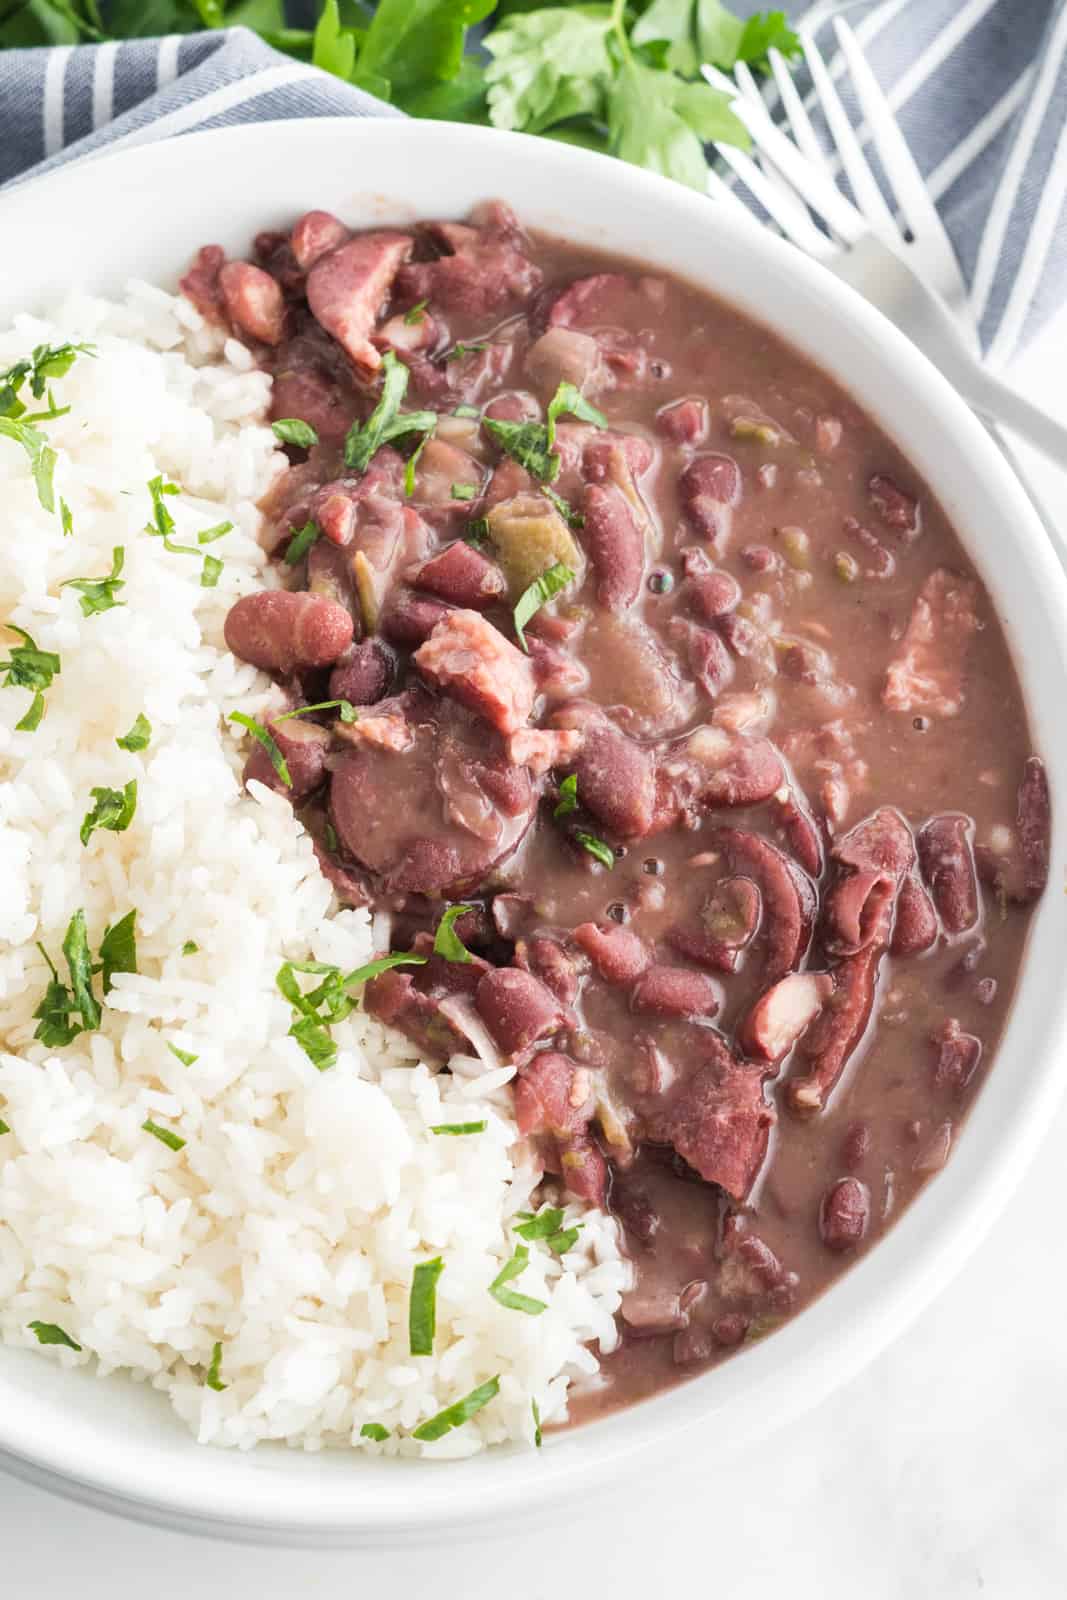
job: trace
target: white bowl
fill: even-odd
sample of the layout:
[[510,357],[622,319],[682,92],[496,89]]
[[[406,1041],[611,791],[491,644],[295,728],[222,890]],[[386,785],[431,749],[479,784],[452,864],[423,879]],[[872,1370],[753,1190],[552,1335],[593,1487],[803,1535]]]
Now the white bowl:
[[626,1467],[663,1468],[682,1446],[721,1457],[817,1401],[883,1348],[959,1268],[1004,1205],[1047,1124],[1064,1082],[1067,921],[1064,881],[1067,744],[1061,734],[1067,658],[1067,585],[1031,507],[984,431],[938,373],[878,312],[792,248],[697,194],[628,166],[548,141],[445,124],[315,119],[211,131],[114,153],[9,193],[1,199],[0,323],[79,284],[114,292],[131,274],[173,284],[197,245],[213,241],[243,255],[253,234],[313,206],[332,209],[354,226],[464,214],[475,201],[499,195],[533,226],[638,258],[702,284],[777,331],[850,390],[933,487],[987,583],[1005,625],[1056,801],[1050,887],[1037,911],[1020,987],[997,1060],[949,1164],[881,1244],[808,1310],[743,1356],[651,1401],[549,1442],[542,1452],[491,1452],[458,1464],[374,1462],[341,1451],[312,1455],[267,1446],[245,1455],[198,1447],[157,1393],[130,1382],[62,1371],[29,1353],[0,1350],[0,1463],[15,1473],[112,1510],[201,1531],[309,1543],[435,1538],[537,1514],[550,1502],[575,1504]]

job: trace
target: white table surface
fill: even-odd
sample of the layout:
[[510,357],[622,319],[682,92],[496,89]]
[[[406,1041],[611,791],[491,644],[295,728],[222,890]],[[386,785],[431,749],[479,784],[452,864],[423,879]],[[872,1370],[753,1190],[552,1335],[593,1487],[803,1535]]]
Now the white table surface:
[[[694,1459],[680,1458],[669,1477],[633,1485],[615,1511],[609,1503],[501,1540],[431,1549],[313,1554],[202,1541],[112,1519],[0,1477],[0,1596],[48,1595],[63,1600],[216,1600],[289,1600],[298,1595],[433,1596],[436,1600],[545,1600],[589,1594],[626,1600],[680,1593],[713,1600],[852,1600],[1037,1600],[1067,1594],[1067,1263],[1063,1173],[1067,1104],[1051,1128],[1038,1160],[998,1225],[957,1280],[891,1350],[821,1407],[741,1457],[717,1467],[712,1442]],[[1062,376],[1067,347],[1065,315],[1011,375],[1033,397],[1067,415]],[[1067,530],[1067,478],[1023,453],[1031,478]]]

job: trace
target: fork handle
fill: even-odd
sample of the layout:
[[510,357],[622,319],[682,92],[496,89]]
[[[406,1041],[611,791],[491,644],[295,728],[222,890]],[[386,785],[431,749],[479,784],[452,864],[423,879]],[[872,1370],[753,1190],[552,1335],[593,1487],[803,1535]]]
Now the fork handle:
[[1062,467],[1067,468],[1067,427],[1029,401],[1008,385],[975,363],[967,362],[957,373],[946,373],[964,398],[980,415],[1011,430]]

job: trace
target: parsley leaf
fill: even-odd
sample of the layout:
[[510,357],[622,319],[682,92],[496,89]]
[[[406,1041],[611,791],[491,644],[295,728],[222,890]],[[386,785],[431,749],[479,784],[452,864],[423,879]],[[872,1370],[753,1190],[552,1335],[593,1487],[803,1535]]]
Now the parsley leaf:
[[602,429],[608,427],[608,420],[602,412],[587,401],[575,385],[564,380],[559,385],[547,409],[547,443],[550,448],[554,447],[556,435],[556,421],[561,414],[568,414]]
[[270,732],[254,719],[241,712],[230,712],[228,720],[244,727],[260,744],[266,751],[274,769],[287,787],[292,788],[292,781],[286,760]]
[[116,598],[116,592],[126,585],[120,575],[124,566],[125,555],[124,546],[113,547],[113,560],[111,572],[108,576],[100,579],[83,579],[67,580],[61,587],[70,587],[79,592],[79,603],[83,616],[88,617],[126,604]]
[[424,314],[428,304],[428,300],[424,299],[418,302],[409,309],[405,314],[403,320],[405,325],[419,325],[424,319]]
[[612,77],[614,65],[607,46],[612,27],[611,7],[604,3],[542,9],[509,15],[484,41],[493,60],[486,70],[490,119],[495,127],[539,133],[560,122],[586,115],[595,115],[600,110],[604,83]]
[[49,512],[55,511],[54,485],[53,480],[57,454],[48,444],[45,436],[27,422],[16,420],[8,416],[0,416],[0,435],[5,435],[21,446],[28,456],[40,504]]
[[184,1051],[168,1040],[167,1045],[168,1051],[183,1065],[187,1067],[191,1066],[197,1062],[199,1058],[196,1054]]
[[700,59],[729,72],[740,60],[760,71],[769,72],[768,51],[776,48],[787,60],[799,56],[801,47],[797,35],[790,27],[785,13],[780,10],[754,14],[744,20],[737,18],[718,0],[697,0],[694,9],[695,31]]
[[302,528],[295,533],[285,553],[284,559],[288,565],[295,566],[307,553],[320,536],[321,531],[313,520],[309,520]]
[[487,1120],[479,1120],[462,1123],[431,1125],[430,1130],[434,1135],[443,1136],[463,1136],[479,1134],[487,1130]]
[[112,988],[112,975],[117,972],[138,972],[135,927],[135,911],[131,910],[114,925],[106,929],[99,951],[103,990],[105,997]]
[[[412,433],[431,434],[436,427],[437,415],[431,411],[400,413],[400,405],[406,393],[410,375],[407,367],[398,360],[394,352],[388,350],[382,360],[383,384],[378,404],[365,423],[354,422],[345,440],[344,457],[346,466],[360,473],[364,472],[376,451],[387,442]],[[379,14],[388,0],[383,0]]]
[[95,804],[82,821],[79,836],[84,847],[93,833],[98,828],[119,833],[128,829],[136,810],[137,794],[137,780],[131,780],[122,791],[104,787],[95,787],[90,792]]
[[525,626],[537,612],[574,579],[575,573],[563,563],[556,563],[532,582],[521,595],[513,611],[514,626],[521,648],[528,653],[524,630]]
[[704,192],[708,173],[703,144],[714,139],[746,148],[749,142],[747,131],[732,109],[729,96],[703,83],[689,82],[632,58],[614,80],[607,96],[607,118],[613,153],[630,162]]
[[499,1377],[495,1376],[452,1405],[444,1409],[413,1430],[413,1437],[421,1442],[433,1442],[469,1420],[499,1393]]
[[43,1346],[62,1346],[80,1353],[82,1349],[64,1330],[57,1325],[35,1320],[28,1323],[28,1328],[35,1333],[38,1343]]
[[271,425],[272,430],[278,439],[284,443],[304,448],[310,448],[319,442],[318,434],[312,426],[301,419],[286,418],[274,421]]
[[272,719],[273,723],[278,723],[313,712],[339,708],[339,715],[341,722],[349,725],[357,722],[359,718],[356,709],[349,701],[342,699],[336,699],[324,702],[302,706]]
[[533,422],[516,423],[485,417],[482,424],[502,449],[541,482],[551,482],[559,474],[561,459],[550,447],[545,425]]
[[229,1385],[221,1381],[221,1372],[223,1345],[221,1341],[216,1341],[213,1346],[212,1357],[204,1380],[205,1386],[216,1392],[224,1392]]
[[390,1437],[390,1430],[378,1423],[369,1422],[363,1424],[360,1429],[360,1437],[367,1438],[377,1442],[382,1442]]
[[185,1147],[187,1141],[172,1131],[161,1126],[149,1118],[142,1125],[142,1130],[148,1132],[174,1152],[178,1152]]
[[453,963],[469,964],[474,959],[455,932],[455,923],[463,916],[476,908],[467,904],[456,904],[448,907],[442,914],[434,936],[433,953]]
[[4,627],[18,635],[25,643],[11,648],[8,661],[0,662],[0,671],[5,672],[4,686],[24,687],[34,691],[30,705],[23,717],[16,725],[16,731],[33,731],[39,726],[44,714],[45,703],[42,691],[50,686],[55,675],[60,672],[60,657],[54,653],[40,650],[27,632],[13,624],[7,622]]
[[576,830],[573,836],[583,849],[603,865],[609,869],[614,867],[616,863],[614,852],[608,844],[597,836],[583,831]]
[[539,1315],[547,1309],[547,1303],[518,1293],[506,1287],[509,1282],[521,1275],[529,1264],[529,1249],[524,1245],[519,1245],[512,1256],[489,1286],[489,1294],[503,1307],[530,1315]]
[[579,530],[584,527],[585,521],[584,514],[562,496],[557,493],[548,484],[543,484],[540,491],[550,502],[569,527],[575,530]]
[[439,1256],[428,1261],[417,1264],[414,1269],[409,1302],[409,1353],[414,1356],[432,1356],[436,1327],[436,1286],[444,1268],[443,1259]]
[[531,1411],[534,1423],[534,1438],[535,1448],[541,1449],[543,1441],[540,1411],[536,1400],[531,1400]]
[[560,798],[553,812],[553,818],[558,819],[575,810],[578,804],[577,779],[577,773],[572,773],[563,779],[559,787]]
[[148,747],[152,734],[152,728],[150,723],[143,713],[139,713],[129,731],[123,736],[115,739],[117,746],[130,752],[138,752]]
[[[161,475],[156,475],[147,485],[152,503],[152,520],[145,525],[144,531],[151,536],[162,538],[164,548],[170,553],[200,556],[201,552],[198,547],[176,543],[172,538],[176,525],[163,497],[181,495],[180,485],[164,481]],[[205,555],[200,580],[201,587],[212,588],[216,586],[224,564],[215,556]],[[203,530],[197,536],[199,546],[213,542],[232,530],[233,522],[225,521]]]
[[194,940],[188,940],[183,943],[181,954],[186,956],[199,953],[200,947]]

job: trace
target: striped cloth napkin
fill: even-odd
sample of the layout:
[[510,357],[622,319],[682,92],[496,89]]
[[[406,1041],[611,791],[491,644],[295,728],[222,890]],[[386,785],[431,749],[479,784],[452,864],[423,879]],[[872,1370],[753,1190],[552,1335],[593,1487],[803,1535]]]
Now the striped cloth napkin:
[[[834,10],[847,13],[893,107],[944,218],[970,286],[973,308],[987,359],[1004,365],[1063,302],[1067,280],[1067,0],[862,0],[856,4],[821,2],[813,7],[785,0],[792,17],[820,30]],[[158,40],[0,53],[0,184],[83,156],[196,129],[306,116],[398,114],[366,93],[274,52],[245,28]],[[832,32],[818,33],[828,55],[835,56]],[[734,9],[746,13],[764,5],[734,0]]]

